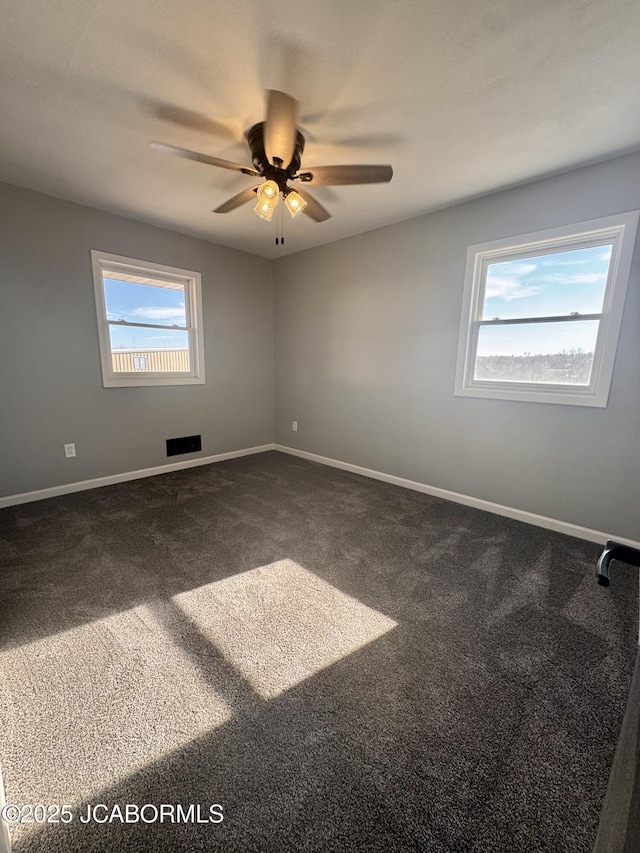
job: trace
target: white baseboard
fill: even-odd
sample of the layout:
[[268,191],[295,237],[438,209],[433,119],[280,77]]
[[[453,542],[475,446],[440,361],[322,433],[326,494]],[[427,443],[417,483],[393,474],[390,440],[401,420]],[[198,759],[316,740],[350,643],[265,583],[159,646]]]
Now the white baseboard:
[[226,460],[259,453],[275,449],[273,444],[267,444],[261,446],[176,462],[154,467],[126,472],[52,487],[4,497],[0,497],[0,509],[15,505],[118,483],[133,480],[144,478],[170,472],[214,463]]
[[604,545],[608,539],[640,549],[640,542],[605,532],[588,528],[474,497],[392,475],[286,446],[275,444],[272,449],[285,453],[389,483],[440,498],[510,518],[578,538]]
[[266,444],[260,446],[171,463],[164,465],[101,477],[8,496],[0,497],[0,509],[20,504],[170,472],[214,463],[226,460],[273,450],[281,452],[437,497],[589,541],[604,544],[608,538],[635,548],[640,548],[640,541],[634,540],[511,507],[415,481],[279,444]]

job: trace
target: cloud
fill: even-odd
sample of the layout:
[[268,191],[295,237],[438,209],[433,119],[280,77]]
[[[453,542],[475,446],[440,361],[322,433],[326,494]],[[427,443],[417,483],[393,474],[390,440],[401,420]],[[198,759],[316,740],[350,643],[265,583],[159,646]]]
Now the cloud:
[[607,278],[607,273],[604,272],[600,273],[588,273],[576,274],[565,279],[566,283],[585,284],[589,284],[604,283]]
[[505,274],[522,277],[529,274],[537,269],[537,263],[528,263],[517,261],[510,261],[499,265],[504,269]]
[[151,306],[147,307],[141,307],[133,309],[130,314],[141,321],[156,322],[181,322],[183,325],[185,318],[185,312],[184,307],[156,307]]
[[499,297],[508,301],[515,299],[536,295],[542,292],[544,288],[536,283],[525,283],[524,279],[537,269],[537,264],[514,262],[507,262],[499,265],[490,265],[487,272],[485,292],[485,298]]
[[592,272],[590,273],[582,273],[564,274],[562,273],[541,275],[536,278],[539,281],[555,285],[574,284],[598,284],[605,283],[607,278],[607,272]]

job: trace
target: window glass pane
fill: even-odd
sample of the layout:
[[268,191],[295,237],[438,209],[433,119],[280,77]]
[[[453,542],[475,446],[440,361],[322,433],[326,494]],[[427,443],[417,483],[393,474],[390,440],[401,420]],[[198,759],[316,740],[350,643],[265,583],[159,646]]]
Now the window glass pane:
[[611,244],[603,245],[495,263],[487,264],[486,284],[481,319],[504,319],[568,315],[576,312],[581,314],[600,313],[602,309],[612,249]]
[[149,373],[165,372],[177,373],[187,373],[191,370],[188,340],[188,332],[168,329],[155,329],[132,327],[110,326],[111,349],[113,370],[115,373],[144,372]]
[[186,326],[185,290],[184,285],[173,283],[170,287],[159,285],[134,283],[127,281],[111,279],[105,274],[103,279],[107,319],[171,326]]
[[140,349],[145,351],[149,349],[164,349],[168,350],[188,348],[188,332],[180,330],[147,328],[143,327],[110,325],[109,329],[112,351],[119,349]]
[[479,330],[478,347],[474,373],[474,380],[496,381],[533,382],[556,384],[589,385],[598,330],[599,321],[572,321],[501,326],[482,326]]

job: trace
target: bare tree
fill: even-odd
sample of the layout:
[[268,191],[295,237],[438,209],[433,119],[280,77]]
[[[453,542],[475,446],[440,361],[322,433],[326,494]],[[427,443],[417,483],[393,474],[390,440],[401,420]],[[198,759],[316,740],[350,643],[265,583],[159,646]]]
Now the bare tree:
[[479,356],[476,361],[475,378],[482,380],[525,382],[533,382],[584,385],[589,383],[594,354],[586,352],[579,348],[549,354],[532,354],[528,352],[518,356],[512,355]]

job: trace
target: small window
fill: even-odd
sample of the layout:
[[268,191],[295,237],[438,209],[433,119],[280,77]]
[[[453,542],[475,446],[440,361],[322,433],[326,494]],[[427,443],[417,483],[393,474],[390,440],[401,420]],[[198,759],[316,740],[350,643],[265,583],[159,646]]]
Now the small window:
[[469,247],[456,376],[455,395],[606,407],[607,403],[638,221],[638,211],[603,219]]
[[199,273],[126,258],[92,250],[92,255],[103,379],[104,387],[152,385],[204,384],[204,364],[201,297],[201,278]]

